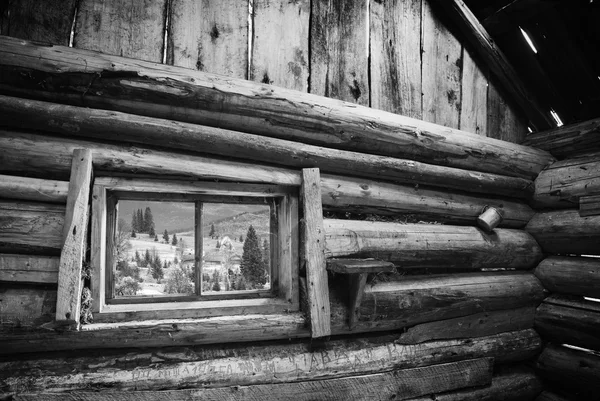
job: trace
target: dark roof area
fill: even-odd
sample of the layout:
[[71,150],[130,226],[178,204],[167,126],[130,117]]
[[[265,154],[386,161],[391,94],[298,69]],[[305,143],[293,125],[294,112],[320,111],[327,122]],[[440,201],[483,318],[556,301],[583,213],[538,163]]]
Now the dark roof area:
[[[531,92],[538,96],[540,105],[548,110],[554,110],[564,124],[600,117],[600,0],[465,0],[466,4],[476,16],[508,59]],[[522,33],[521,28],[530,38],[538,53],[533,51]]]

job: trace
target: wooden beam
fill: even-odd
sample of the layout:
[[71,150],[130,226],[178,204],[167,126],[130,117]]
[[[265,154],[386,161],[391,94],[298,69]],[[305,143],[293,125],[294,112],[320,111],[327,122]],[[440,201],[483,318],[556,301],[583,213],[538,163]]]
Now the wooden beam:
[[597,377],[600,377],[600,356],[583,351],[568,348],[553,344],[549,344],[545,348],[537,360],[536,366],[536,370],[541,377],[551,383],[553,388],[564,390],[572,397],[576,399],[586,400],[596,398],[600,389],[600,382]]
[[[257,343],[251,347],[246,344],[233,344],[225,348],[221,345],[198,348],[169,347],[160,349],[131,351],[124,353],[95,355],[88,351],[75,356],[51,357],[24,358],[18,355],[0,362],[4,393],[21,393],[110,390],[115,391],[197,388],[209,383],[211,387],[230,386],[234,379],[237,386],[339,378],[385,372],[395,369],[405,369],[479,358],[493,357],[496,363],[508,363],[526,360],[540,352],[541,340],[533,329],[484,337],[439,341],[410,345],[394,344],[395,336],[371,336],[359,339],[346,338],[323,343],[314,348],[309,340],[271,344]],[[64,342],[61,337],[77,337],[85,333],[67,332],[60,336],[55,336],[58,342]],[[111,331],[109,341],[114,344],[120,343],[116,333]]]
[[56,320],[72,322],[77,326],[79,322],[82,284],[81,273],[83,259],[85,255],[85,249],[92,175],[92,152],[88,149],[78,149],[73,152],[73,159],[71,175],[63,235],[64,244],[61,253],[58,280],[58,286],[56,310]]
[[[0,172],[14,174],[35,174],[41,176],[68,177],[73,149],[81,148],[91,149],[94,153],[94,167],[97,174],[107,174],[152,175],[164,181],[166,176],[197,180],[242,182],[300,186],[302,177],[299,171],[266,165],[169,152],[162,152],[147,148],[117,146],[67,138],[60,138],[0,130],[0,148],[6,150],[0,154]],[[408,213],[427,216],[437,221],[448,221],[460,224],[472,224],[486,205],[501,209],[504,213],[503,227],[523,227],[535,212],[523,202],[467,195],[400,185],[366,179],[323,174],[321,178],[322,201],[325,206],[337,209],[367,213],[387,214]]]
[[64,221],[65,207],[61,205],[32,202],[0,201],[0,238],[0,252],[7,253],[24,253],[29,254],[33,253],[45,255],[57,255],[62,246],[62,236]]
[[403,400],[427,394],[454,390],[469,387],[484,386],[490,384],[492,380],[493,358],[481,358],[410,369],[395,370],[390,372],[323,380],[213,388],[201,388],[189,390],[110,392],[78,392],[63,394],[17,395],[12,399],[23,401],[64,401],[66,396],[69,401],[112,401],[116,399],[126,401],[174,401],[207,400],[254,401],[270,399],[296,401],[309,401],[319,399],[338,399],[341,393],[346,399],[357,400],[388,399]]
[[113,140],[144,145],[155,145],[161,149],[200,150],[204,154],[209,154],[297,168],[319,167],[321,171],[345,175],[352,170],[352,175],[379,180],[455,189],[467,192],[475,192],[522,198],[530,196],[533,192],[533,182],[527,179],[441,166],[409,160],[334,149],[304,144],[297,142],[187,123],[183,123],[125,113],[49,103],[0,95],[0,110],[6,114],[2,125],[22,129],[29,129],[85,138],[104,139],[113,134]]
[[388,273],[397,271],[394,264],[390,262],[373,259],[334,259],[327,259],[327,270],[335,273],[346,274],[378,273]]
[[546,11],[549,7],[553,7],[561,1],[559,0],[511,0],[510,2],[485,18],[481,23],[490,35],[497,38],[513,27],[518,27],[534,17],[538,17]]
[[567,344],[597,351],[600,351],[600,304],[593,302],[579,299],[571,301],[572,306],[567,306],[554,304],[551,296],[550,299],[545,300],[537,309],[535,320],[535,328],[544,339],[556,344]]
[[474,48],[481,59],[485,62],[501,84],[525,113],[534,126],[540,129],[554,127],[549,111],[542,109],[537,100],[522,81],[504,54],[497,46],[486,30],[462,0],[437,0],[434,2],[447,12]]
[[600,158],[598,154],[593,156],[576,158],[556,162],[541,172],[534,182],[535,187],[533,201],[536,206],[540,208],[560,208],[577,207],[582,196],[596,195],[600,193]]
[[374,258],[381,260],[394,262],[398,267],[405,268],[434,267],[459,268],[533,268],[542,258],[541,250],[532,236],[521,230],[497,229],[490,235],[477,228],[432,224],[408,224],[351,220],[324,219],[325,236],[325,252],[327,257]]
[[5,37],[0,37],[0,93],[89,107],[109,109],[154,117],[232,129],[243,128],[248,133],[366,153],[377,154],[478,171],[531,179],[553,159],[546,152],[477,135],[345,102],[272,86],[185,69],[59,46],[47,47]]
[[550,256],[541,261],[535,270],[535,275],[547,290],[553,293],[567,294],[600,298],[600,259],[596,258],[591,258],[570,256],[566,257],[560,256]]
[[302,178],[301,196],[303,208],[303,248],[304,252],[303,259],[305,263],[308,301],[312,334],[313,338],[326,337],[331,334],[330,321],[330,310],[328,286],[328,279],[326,269],[325,250],[325,233],[323,225],[323,214],[321,202],[320,173],[318,169],[302,169]]
[[600,216],[580,217],[578,210],[566,210],[562,211],[553,211],[537,213],[526,226],[525,230],[533,236],[544,252],[552,254],[600,255]]
[[36,256],[12,254],[0,254],[0,281],[15,282],[49,284],[54,284],[58,283],[58,278],[59,258],[50,256]]
[[0,173],[0,193],[3,198],[22,200],[28,200],[44,202],[59,203],[66,203],[68,190],[68,182],[63,181],[49,180],[25,177],[2,175]]
[[581,217],[594,216],[600,215],[600,195],[592,195],[590,196],[582,196],[580,199],[580,204],[579,213]]

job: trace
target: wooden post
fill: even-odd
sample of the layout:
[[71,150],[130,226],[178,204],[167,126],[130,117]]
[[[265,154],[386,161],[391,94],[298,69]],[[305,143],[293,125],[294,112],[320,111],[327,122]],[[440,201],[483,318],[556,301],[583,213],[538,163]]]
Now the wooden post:
[[82,283],[81,278],[82,260],[85,250],[85,237],[89,210],[88,206],[91,180],[92,176],[92,151],[84,149],[76,149],[73,154],[73,160],[69,188],[65,221],[63,233],[64,244],[62,249],[59,268],[59,272],[56,313],[56,320],[78,325],[79,319]]
[[308,295],[308,300],[311,322],[312,338],[325,337],[331,335],[330,318],[330,308],[325,255],[325,234],[323,226],[323,214],[321,200],[320,173],[318,168],[302,169],[302,185],[301,194],[303,205],[304,221],[303,232],[304,258],[306,266],[306,272]]

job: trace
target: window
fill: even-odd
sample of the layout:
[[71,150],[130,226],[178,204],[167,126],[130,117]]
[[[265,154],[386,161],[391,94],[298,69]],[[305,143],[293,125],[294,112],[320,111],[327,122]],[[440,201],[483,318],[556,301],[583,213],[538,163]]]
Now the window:
[[298,201],[297,188],[268,185],[147,180],[120,178],[97,178],[94,186],[92,220],[92,290],[95,301],[95,321],[101,322],[265,313],[278,313],[298,310]]

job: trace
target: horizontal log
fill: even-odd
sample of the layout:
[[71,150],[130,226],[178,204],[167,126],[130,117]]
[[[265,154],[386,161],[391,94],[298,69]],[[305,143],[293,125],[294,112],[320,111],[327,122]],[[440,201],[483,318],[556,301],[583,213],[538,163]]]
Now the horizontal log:
[[59,258],[50,256],[36,256],[12,254],[0,254],[0,281],[32,283],[55,284],[58,282],[58,274]]
[[[17,355],[11,360],[0,361],[0,383],[7,394],[17,393],[111,390],[147,390],[229,386],[233,384],[246,385],[325,379],[384,372],[393,370],[427,366],[471,359],[493,357],[496,363],[518,362],[530,358],[540,351],[541,342],[534,329],[478,338],[430,342],[413,345],[400,345],[394,343],[395,336],[371,336],[359,339],[331,340],[314,349],[308,340],[297,343],[286,342],[269,345],[254,345],[242,344],[225,347],[221,345],[196,349],[171,347],[151,351],[94,354],[88,351],[80,356],[41,359],[23,358]],[[112,338],[115,344],[119,338]]]
[[[54,320],[56,307],[56,290],[43,288],[31,287],[14,288],[12,287],[4,286],[0,288],[0,327],[1,337],[10,336],[4,333],[17,332],[33,329]],[[1,341],[0,349],[7,347],[7,352],[9,345]]]
[[394,262],[400,268],[444,267],[457,268],[530,268],[536,265],[542,258],[541,250],[531,235],[523,231],[507,229],[497,229],[489,235],[477,228],[430,224],[406,224],[382,222],[324,219],[324,225],[327,257],[342,258],[348,257],[365,258],[372,258]]
[[535,328],[544,339],[559,344],[564,343],[592,350],[600,351],[600,303],[581,300],[573,300],[569,306],[564,305],[554,304],[552,297],[540,305],[537,310],[535,317]]
[[600,118],[596,118],[588,121],[567,125],[550,130],[529,134],[522,143],[523,145],[530,146],[548,151],[555,157],[559,159],[565,159],[577,157],[585,153],[592,151],[600,151]]
[[563,211],[553,211],[536,213],[524,229],[531,234],[539,244],[544,252],[554,254],[596,255],[600,255],[600,216],[596,216],[580,217],[578,210],[567,210]]
[[3,254],[13,250],[19,250],[23,247],[29,247],[33,249],[56,251],[62,247],[62,231],[64,222],[65,206],[61,205],[12,201],[0,201],[0,243]]
[[403,333],[397,341],[400,344],[413,344],[428,341],[461,338],[479,337],[513,331],[525,330],[533,327],[535,312],[535,307],[531,306],[508,310],[488,311],[460,317],[419,324],[409,328]]
[[236,130],[242,127],[249,133],[354,151],[383,155],[472,170],[532,179],[553,159],[547,152],[476,135],[394,114],[332,99],[258,83],[169,66],[60,46],[46,46],[7,37],[0,37],[0,90],[3,94],[95,108],[105,109]]
[[537,360],[536,365],[536,369],[538,373],[544,379],[554,388],[562,390],[571,397],[580,400],[587,400],[596,399],[600,390],[600,356],[587,352],[568,348],[556,345],[548,344],[543,351]]
[[570,257],[552,256],[542,260],[535,270],[535,275],[542,283],[545,288],[551,292],[556,293],[577,295],[600,298],[600,258]]
[[[252,164],[184,154],[157,151],[146,148],[116,146],[88,141],[54,137],[0,130],[0,148],[6,150],[0,154],[0,173],[25,174],[67,179],[69,175],[73,150],[79,148],[92,149],[94,156],[93,164],[96,175],[118,174],[153,175],[164,180],[166,176],[197,179],[257,183],[267,183],[279,185],[300,185],[300,171],[264,165]],[[325,207],[354,210],[366,213],[403,213],[424,214],[440,221],[449,221],[458,224],[472,224],[486,205],[497,207],[504,212],[503,227],[523,227],[534,214],[532,209],[524,203],[483,197],[462,195],[362,179],[323,174],[321,178],[322,200]]]
[[515,401],[531,401],[542,389],[542,384],[535,374],[530,370],[522,368],[517,368],[494,374],[491,385],[474,389],[467,389],[440,394],[436,394],[432,396],[415,398],[409,401],[502,401],[506,400]]
[[343,274],[355,274],[372,273],[395,272],[396,270],[394,264],[390,262],[387,262],[374,259],[329,259],[327,262],[327,269],[332,272]]
[[600,215],[600,195],[592,195],[588,196],[584,196],[580,197],[579,202],[579,214],[583,217]]
[[2,198],[22,200],[58,203],[66,203],[68,188],[68,182],[64,181],[48,180],[24,177],[0,175],[0,195]]
[[[543,288],[537,279],[531,273],[509,272],[492,273],[458,274],[446,276],[403,276],[366,286],[359,310],[359,320],[355,331],[387,330],[405,328],[421,323],[438,321],[490,311],[498,310],[515,309],[527,306],[537,306],[544,297]],[[332,308],[332,324],[338,323],[341,314]]]
[[66,394],[17,395],[13,400],[48,401],[109,401],[113,400],[134,401],[181,401],[194,399],[201,400],[231,400],[257,401],[266,399],[308,401],[319,399],[336,400],[348,399],[369,401],[375,399],[385,399],[404,400],[417,396],[469,387],[488,385],[492,380],[493,359],[489,358],[476,359],[418,368],[400,370],[384,373],[324,380],[274,384],[186,390],[127,392],[77,392]]
[[343,175],[350,171],[357,176],[373,179],[454,189],[463,191],[522,198],[533,195],[533,182],[526,179],[441,166],[413,161],[315,146],[287,140],[204,126],[111,111],[64,105],[0,95],[0,111],[6,114],[1,124],[16,128],[51,132],[64,135],[103,140],[109,137],[118,141],[187,151],[193,150],[201,153],[298,168],[318,167],[323,172]]
[[596,195],[600,194],[600,156],[594,156],[577,158],[560,161],[554,163],[540,173],[534,182],[534,194],[533,201],[536,206],[546,208],[562,208],[577,207],[580,197],[590,195]]

